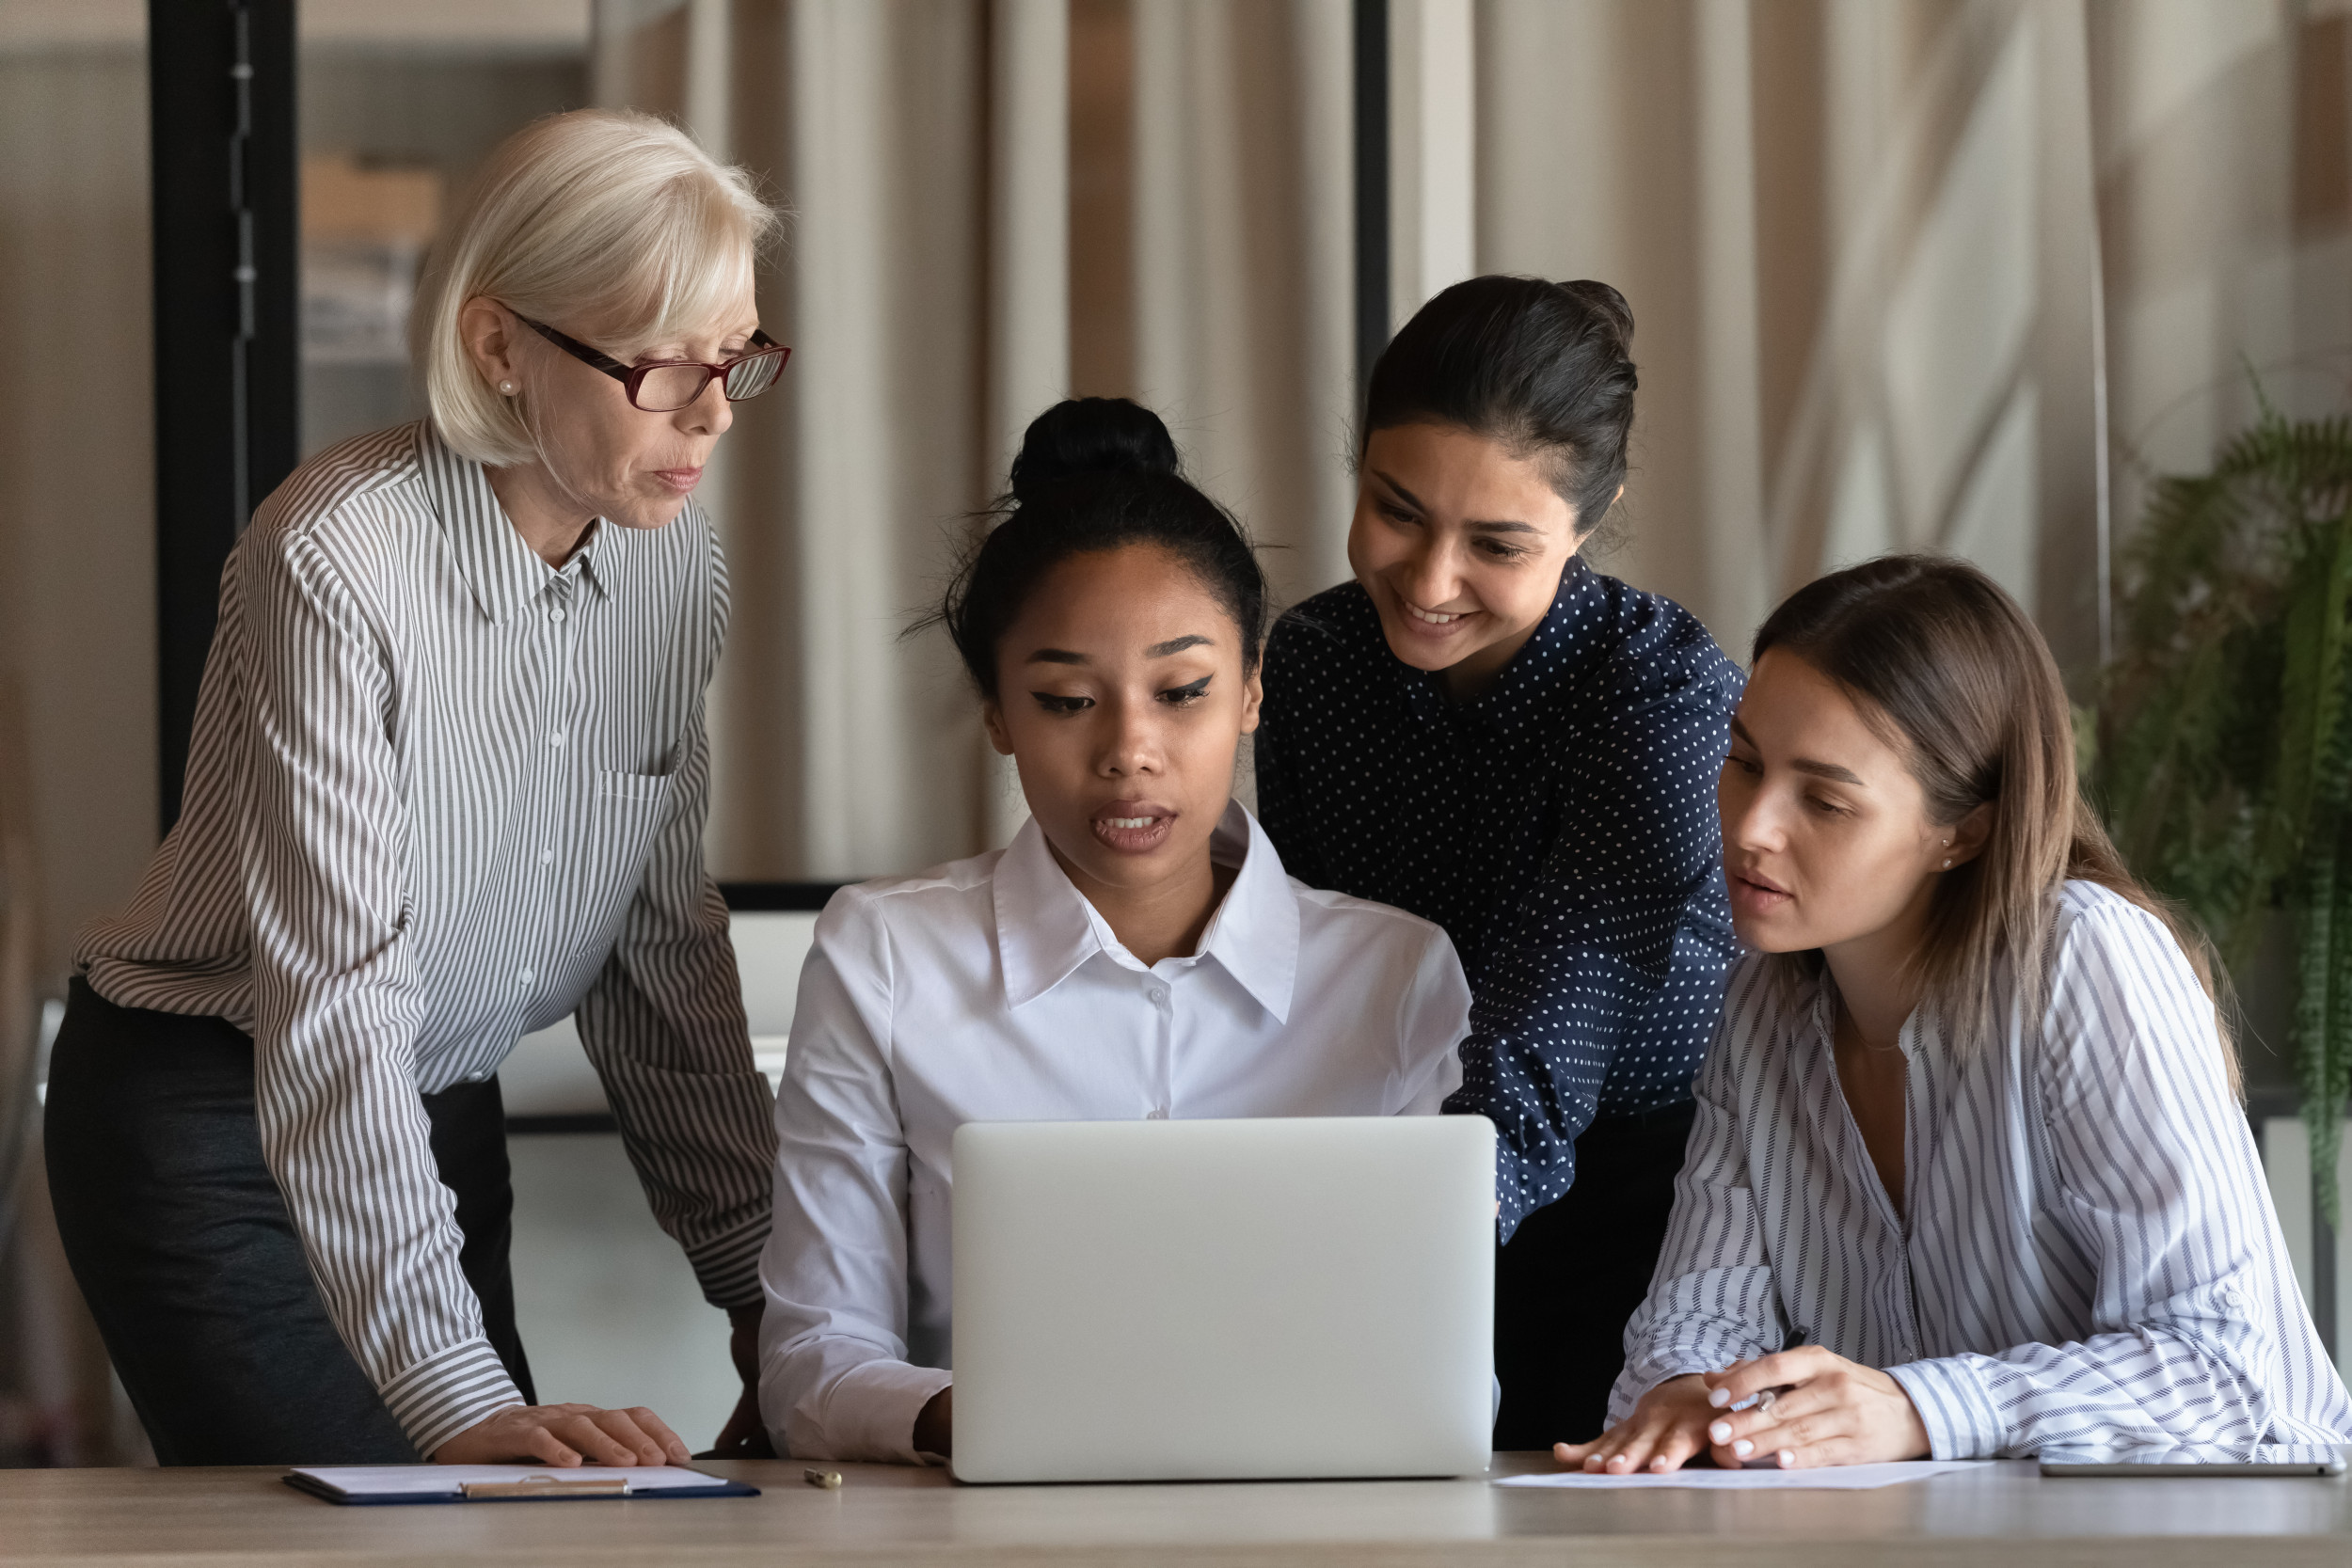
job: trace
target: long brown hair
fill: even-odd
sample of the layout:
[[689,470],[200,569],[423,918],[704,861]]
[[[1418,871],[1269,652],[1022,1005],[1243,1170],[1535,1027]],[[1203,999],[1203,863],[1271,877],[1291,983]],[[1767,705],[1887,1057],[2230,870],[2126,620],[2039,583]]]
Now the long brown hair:
[[[1752,659],[1776,648],[1802,659],[1853,697],[1864,721],[1906,756],[1933,822],[1953,825],[1982,805],[1993,808],[1989,835],[1979,854],[1941,876],[1932,895],[1927,936],[1910,964],[1922,1005],[1947,1025],[1956,1045],[1982,1037],[1993,1022],[1993,975],[2003,958],[2010,963],[2027,1017],[2041,1006],[2054,895],[2069,879],[2098,883],[2155,916],[2169,928],[2217,1006],[2216,1018],[2233,1090],[2239,1083],[2235,1053],[2217,992],[2217,972],[2205,939],[2132,876],[2077,784],[2073,713],[2056,662],[2038,629],[2010,596],[1978,567],[1947,556],[1907,554],[1883,557],[1823,577],[1790,595],[1758,629]],[[1817,953],[1790,956],[1802,974],[1819,973]]]

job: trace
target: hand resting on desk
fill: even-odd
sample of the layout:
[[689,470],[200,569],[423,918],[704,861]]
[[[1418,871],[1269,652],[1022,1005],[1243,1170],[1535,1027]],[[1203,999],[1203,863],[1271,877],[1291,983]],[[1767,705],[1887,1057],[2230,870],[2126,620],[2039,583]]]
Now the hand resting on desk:
[[[1927,1432],[1902,1386],[1883,1371],[1848,1360],[1818,1346],[1807,1346],[1734,1364],[1721,1371],[1671,1378],[1645,1394],[1629,1418],[1589,1443],[1554,1445],[1559,1462],[1598,1473],[1673,1472],[1706,1449],[1719,1467],[1738,1467],[1761,1458],[1789,1468],[1909,1460],[1927,1456],[1931,1448]],[[1782,1389],[1772,1401],[1736,1410],[1768,1389]]]
[[438,1464],[542,1463],[556,1467],[572,1467],[587,1462],[617,1466],[687,1465],[691,1458],[687,1446],[647,1408],[611,1409],[576,1404],[505,1407],[446,1441],[431,1457]]

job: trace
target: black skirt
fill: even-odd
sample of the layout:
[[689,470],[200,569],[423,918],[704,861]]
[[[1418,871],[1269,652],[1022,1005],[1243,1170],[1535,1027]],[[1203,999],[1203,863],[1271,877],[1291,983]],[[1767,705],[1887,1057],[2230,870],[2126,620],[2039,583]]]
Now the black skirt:
[[1674,1180],[1681,1165],[1695,1107],[1686,1101],[1641,1117],[1595,1121],[1576,1142],[1575,1180],[1566,1196],[1527,1216],[1497,1255],[1495,1354],[1502,1398],[1493,1440],[1497,1450],[1549,1449],[1554,1442],[1587,1442],[1604,1431],[1609,1392],[1622,1368],[1624,1327],[1649,1288],[1671,1213]]
[[[64,1250],[130,1398],[163,1465],[412,1464],[420,1457],[340,1338],[321,1300],[281,1194],[263,1161],[255,1108],[252,1040],[224,1021],[116,1006],[76,978],[52,1055],[43,1127],[48,1174]],[[527,1402],[534,1398],[516,1324],[509,1261],[512,1202],[500,1088],[495,1078],[422,1097],[440,1178],[455,1196],[463,1271],[481,1301],[486,1334]]]

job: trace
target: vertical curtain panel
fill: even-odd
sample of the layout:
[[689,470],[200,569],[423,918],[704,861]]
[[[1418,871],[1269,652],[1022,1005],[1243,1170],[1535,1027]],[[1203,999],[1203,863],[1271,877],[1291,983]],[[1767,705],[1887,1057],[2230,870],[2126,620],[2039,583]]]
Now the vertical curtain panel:
[[[1631,477],[1598,564],[1690,605],[1736,654],[1773,601],[1825,569],[1893,548],[1943,547],[1976,559],[2037,613],[2072,678],[2101,657],[2112,559],[2154,473],[2196,467],[2258,404],[2341,406],[2352,360],[2351,16],[2331,0],[1390,0],[1392,322],[1471,271],[1605,277],[1633,305],[1643,391]],[[1355,387],[1350,0],[601,0],[599,94],[677,116],[710,146],[756,169],[795,215],[762,309],[797,350],[784,390],[744,410],[709,492],[736,569],[737,625],[718,697],[713,863],[733,878],[836,878],[908,869],[1003,841],[1022,816],[1016,785],[981,742],[973,700],[942,637],[902,635],[966,545],[1028,417],[1066,392],[1136,396],[1168,418],[1197,480],[1245,518],[1286,602],[1344,577]]]

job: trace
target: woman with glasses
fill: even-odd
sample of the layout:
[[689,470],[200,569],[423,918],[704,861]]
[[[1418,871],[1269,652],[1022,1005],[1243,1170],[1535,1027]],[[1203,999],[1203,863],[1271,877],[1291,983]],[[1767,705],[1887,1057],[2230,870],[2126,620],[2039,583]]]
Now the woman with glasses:
[[[228,562],[179,818],[128,910],[87,931],[49,1081],[46,1148],[58,1220],[74,1271],[163,1463],[682,1462],[688,1449],[651,1411],[538,1403],[516,1333],[508,1259],[511,1199],[497,1068],[521,1036],[573,1015],[660,1223],[682,1244],[709,1300],[733,1317],[737,1368],[752,1384],[774,1148],[770,1093],[753,1063],[723,906],[701,862],[708,764],[703,701],[727,620],[726,573],[709,522],[689,500],[737,402],[771,387],[788,352],[759,333],[753,299],[756,254],[777,225],[746,179],[651,118],[589,111],[537,121],[498,150],[437,248],[417,299],[415,350],[432,418],[341,444],[303,465],[260,508]],[[758,1433],[750,1395],[721,1447]]]

